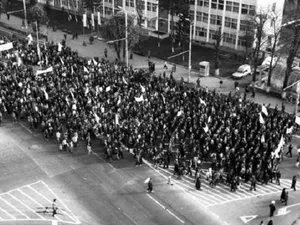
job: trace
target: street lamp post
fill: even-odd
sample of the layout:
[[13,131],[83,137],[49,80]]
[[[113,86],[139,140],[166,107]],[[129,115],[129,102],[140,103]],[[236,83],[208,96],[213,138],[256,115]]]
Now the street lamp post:
[[25,25],[25,29],[27,29],[27,15],[26,4],[26,0],[23,0],[24,14]]
[[129,61],[128,46],[128,14],[125,8],[123,8],[119,6],[119,9],[123,10],[125,14],[125,50],[126,64],[127,68],[129,66],[129,62],[128,59]]
[[185,20],[190,22],[190,26],[189,29],[190,27],[189,36],[189,55],[188,70],[188,83],[190,83],[191,75],[191,71],[192,67],[191,62],[192,56],[191,52],[192,54],[192,31],[193,21],[189,20],[191,19],[185,18]]

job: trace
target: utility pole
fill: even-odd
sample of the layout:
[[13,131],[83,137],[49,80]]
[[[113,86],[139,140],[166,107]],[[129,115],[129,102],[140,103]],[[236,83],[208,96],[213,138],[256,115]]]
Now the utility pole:
[[28,28],[27,23],[27,15],[26,4],[26,0],[23,0],[24,13],[25,23],[25,29],[27,29]]

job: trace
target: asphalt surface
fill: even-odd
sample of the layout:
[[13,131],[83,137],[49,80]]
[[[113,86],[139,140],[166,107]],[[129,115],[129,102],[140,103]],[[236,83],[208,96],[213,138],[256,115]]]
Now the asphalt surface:
[[[101,224],[124,225],[141,224],[145,225],[164,224],[196,224],[211,225],[222,224],[217,217],[207,212],[202,206],[192,185],[187,188],[176,184],[168,186],[166,177],[145,165],[135,168],[135,161],[130,153],[125,153],[125,159],[115,160],[111,163],[106,162],[102,148],[98,140],[93,142],[93,154],[88,155],[83,144],[76,149],[73,154],[59,151],[57,143],[53,140],[45,141],[39,131],[31,131],[22,123],[15,123],[7,122],[0,129],[1,156],[0,161],[1,172],[0,177],[0,224],[55,224],[54,220],[61,224]],[[144,181],[148,177],[154,178],[154,193],[147,193]],[[51,202],[54,197],[58,199],[59,214],[53,218],[51,214]],[[49,212],[44,214],[43,211],[46,206],[50,207]]]

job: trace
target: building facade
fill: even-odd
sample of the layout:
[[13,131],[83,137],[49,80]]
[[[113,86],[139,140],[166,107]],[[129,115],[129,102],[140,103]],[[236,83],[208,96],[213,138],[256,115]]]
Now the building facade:
[[[272,43],[272,34],[274,26],[274,15],[276,15],[276,22],[280,27],[281,24],[285,0],[198,0],[194,0],[190,7],[190,13],[193,23],[192,38],[194,42],[202,44],[214,44],[216,32],[220,29],[223,36],[221,45],[230,49],[240,51],[246,50],[247,42],[247,34],[249,27],[249,21],[254,20],[256,14],[265,13],[269,15],[269,21],[266,22],[264,30],[268,39],[268,43]],[[159,0],[94,0],[97,4],[96,11],[100,11],[102,17],[106,18],[119,11],[119,7],[125,8],[128,12],[133,14],[142,13],[143,17],[142,25],[152,31],[157,31],[170,33],[171,21],[171,17],[166,10],[159,8]],[[47,1],[52,6],[56,8],[64,8],[78,13],[83,10],[83,0],[37,0],[45,5]],[[178,19],[175,15],[174,22]]]

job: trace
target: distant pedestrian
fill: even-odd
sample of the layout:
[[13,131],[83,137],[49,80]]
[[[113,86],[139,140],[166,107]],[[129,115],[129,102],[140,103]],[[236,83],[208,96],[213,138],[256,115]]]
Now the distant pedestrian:
[[92,152],[91,144],[89,143],[88,142],[87,149],[88,154],[89,156]]
[[108,52],[106,48],[105,47],[104,53],[106,59],[108,56]]
[[273,217],[274,213],[276,210],[275,201],[272,201],[270,205],[269,204],[270,212],[270,217]]
[[54,217],[57,213],[58,208],[56,203],[56,199],[53,199],[52,206],[52,211],[53,209],[52,216]]
[[252,176],[251,183],[250,191],[252,191],[252,190],[256,191],[256,180],[255,176]]
[[255,98],[255,88],[256,87],[252,86],[251,91],[252,95],[250,96],[253,98]]
[[273,220],[270,220],[267,225],[273,225]]
[[201,179],[199,175],[198,175],[196,179],[196,180],[195,184],[196,190],[201,190]]
[[148,50],[148,60],[150,60],[151,56],[151,50]]
[[234,83],[234,87],[237,91],[238,85],[239,87],[239,82],[237,81],[235,81]]
[[299,156],[298,156],[296,160],[296,163],[295,165],[298,169],[299,167],[300,161]]
[[7,20],[10,20],[10,15],[11,14],[7,13]]
[[288,150],[286,154],[287,155],[285,156],[290,155],[291,158],[292,156],[293,145],[291,143],[288,148]]
[[297,179],[295,174],[292,179],[292,183],[291,188],[295,190],[293,191],[296,191],[296,185]]
[[172,178],[170,175],[168,178],[167,184],[169,185],[173,185]]
[[65,40],[67,39],[67,34],[65,34],[63,35]]
[[259,225],[264,225],[264,222],[262,220]]
[[288,202],[289,195],[288,191],[286,191],[284,203],[285,203],[286,206]]
[[283,188],[281,193],[280,200],[283,204],[284,203],[286,196],[286,188]]
[[148,182],[148,185],[147,192],[151,193],[152,191],[153,193],[153,187],[152,178],[150,178]]

